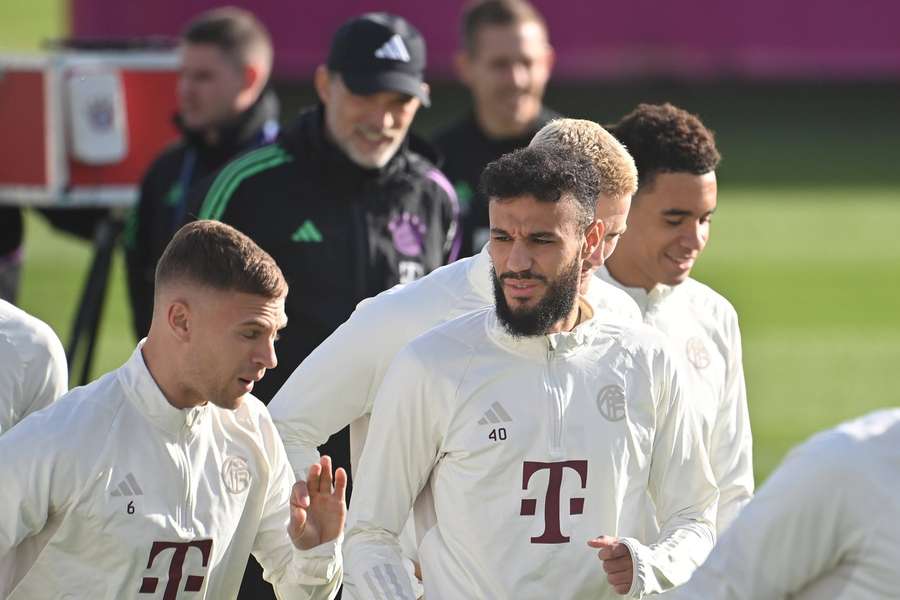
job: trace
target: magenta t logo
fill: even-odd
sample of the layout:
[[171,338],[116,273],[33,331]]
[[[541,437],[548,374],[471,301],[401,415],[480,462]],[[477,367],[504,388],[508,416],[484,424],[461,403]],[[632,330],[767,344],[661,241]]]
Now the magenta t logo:
[[[189,548],[197,548],[201,553],[203,567],[207,567],[210,557],[213,540],[207,539],[188,542],[167,542],[155,541],[152,546],[147,568],[151,568],[156,557],[165,550],[170,549],[174,550],[170,561],[168,582],[163,593],[163,600],[175,600],[178,593],[179,585],[183,576],[183,566]],[[201,590],[204,579],[204,575],[188,575],[184,587],[184,592],[197,592]],[[155,594],[160,578],[152,577],[144,577],[139,592],[141,594]]]
[[[570,469],[576,472],[580,477],[580,485],[582,489],[586,488],[588,467],[587,460],[570,460],[553,463],[525,461],[523,467],[523,478],[522,489],[527,491],[531,476],[538,471],[549,470],[549,480],[544,505],[544,531],[540,536],[530,538],[531,543],[542,544],[568,543],[571,539],[561,533],[560,519],[561,489],[564,471]],[[537,503],[536,499],[522,499],[521,504],[520,516],[532,516],[536,514]],[[584,497],[569,498],[569,515],[582,515],[584,508]]]

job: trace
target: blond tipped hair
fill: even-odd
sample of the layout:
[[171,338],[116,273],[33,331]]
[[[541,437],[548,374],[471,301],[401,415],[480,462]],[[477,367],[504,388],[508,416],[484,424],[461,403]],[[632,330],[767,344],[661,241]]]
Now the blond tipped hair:
[[631,197],[638,188],[638,175],[634,160],[623,145],[611,134],[598,124],[592,121],[580,119],[561,118],[553,120],[537,132],[529,145],[550,148],[557,147],[582,154],[591,160],[598,172],[600,179],[600,192],[612,201],[625,197]]

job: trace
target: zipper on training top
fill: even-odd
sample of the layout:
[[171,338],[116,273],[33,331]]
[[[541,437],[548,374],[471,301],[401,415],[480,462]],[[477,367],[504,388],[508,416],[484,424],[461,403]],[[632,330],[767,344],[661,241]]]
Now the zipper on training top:
[[551,429],[550,452],[556,455],[563,455],[563,408],[562,387],[557,380],[555,363],[556,351],[553,339],[547,335],[547,381],[552,399],[552,420]]

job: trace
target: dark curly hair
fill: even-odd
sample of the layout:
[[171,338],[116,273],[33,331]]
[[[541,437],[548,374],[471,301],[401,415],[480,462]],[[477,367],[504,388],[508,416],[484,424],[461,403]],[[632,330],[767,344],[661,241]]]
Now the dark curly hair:
[[570,193],[576,202],[579,228],[586,228],[594,219],[595,209],[601,182],[596,168],[591,160],[582,153],[557,147],[529,146],[504,155],[487,166],[481,175],[480,184],[481,193],[492,201],[500,201],[521,196],[530,195],[540,202],[557,202]]
[[715,170],[719,165],[721,158],[716,146],[713,132],[705,127],[698,117],[669,103],[659,105],[641,104],[617,123],[607,128],[628,150],[634,159],[637,167],[640,187],[650,184],[657,173],[686,173],[701,175]]

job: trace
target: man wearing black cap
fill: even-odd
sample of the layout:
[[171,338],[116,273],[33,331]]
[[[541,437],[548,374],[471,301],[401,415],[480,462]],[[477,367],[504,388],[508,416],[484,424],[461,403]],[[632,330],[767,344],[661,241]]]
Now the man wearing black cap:
[[[314,82],[321,104],[302,113],[271,146],[251,152],[225,166],[192,209],[195,217],[225,221],[247,234],[274,257],[291,285],[286,308],[288,323],[278,344],[279,363],[255,388],[255,395],[267,403],[300,362],[350,315],[359,302],[396,284],[411,281],[456,258],[459,249],[458,208],[454,190],[429,157],[427,146],[407,133],[418,108],[429,103],[429,88],[423,81],[425,43],[418,31],[402,18],[382,13],[359,16],[344,24],[335,34],[326,65],[317,67]],[[346,428],[321,449],[339,466],[349,470],[349,442]]]

